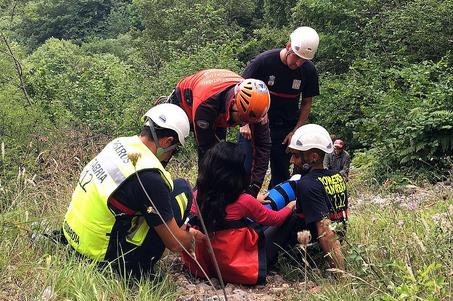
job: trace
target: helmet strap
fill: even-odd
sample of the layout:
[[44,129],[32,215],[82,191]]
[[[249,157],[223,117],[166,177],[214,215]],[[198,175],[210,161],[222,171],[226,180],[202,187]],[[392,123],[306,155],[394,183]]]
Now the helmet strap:
[[164,153],[169,152],[173,150],[177,147],[177,143],[170,146],[166,148],[161,147],[156,133],[155,128],[154,122],[150,119],[148,119],[148,125],[150,129],[152,137],[153,140],[156,146],[156,157],[158,158],[164,154]]
[[293,53],[295,52],[290,48],[291,49],[287,49],[285,56],[285,60],[287,63],[287,60],[288,56],[292,54]]
[[[235,102],[233,102],[233,103],[230,107],[230,119],[228,121],[229,124],[233,124],[233,125],[237,124],[242,120],[240,116],[241,115],[239,111]],[[233,120],[233,113],[237,113],[239,120]]]

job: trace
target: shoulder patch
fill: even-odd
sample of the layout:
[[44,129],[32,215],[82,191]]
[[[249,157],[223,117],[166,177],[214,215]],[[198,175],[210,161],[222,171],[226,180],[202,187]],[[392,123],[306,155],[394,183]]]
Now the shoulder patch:
[[209,122],[205,120],[198,120],[196,123],[199,128],[204,129],[208,129],[210,126]]

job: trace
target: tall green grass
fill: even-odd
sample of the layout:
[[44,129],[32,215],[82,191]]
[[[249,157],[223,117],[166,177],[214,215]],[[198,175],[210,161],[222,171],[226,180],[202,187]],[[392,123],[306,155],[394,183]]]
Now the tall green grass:
[[79,173],[86,162],[105,145],[106,139],[73,139],[73,133],[62,133],[61,137],[49,143],[44,154],[40,154],[38,158],[33,158],[33,154],[21,154],[20,162],[33,162],[29,168],[21,167],[16,176],[7,177],[5,172],[1,175],[0,210],[0,300],[176,300],[176,287],[169,277],[162,274],[162,281],[137,280],[121,278],[107,267],[102,269],[91,262],[77,258],[63,246],[57,245],[42,235],[60,227]]
[[453,278],[453,188],[442,189],[430,187],[425,199],[420,200],[416,208],[409,209],[398,203],[392,203],[391,195],[384,196],[388,203],[378,205],[371,202],[353,208],[348,230],[347,239],[343,246],[347,264],[346,271],[326,270],[321,257],[312,251],[311,255],[318,264],[306,269],[301,256],[284,259],[280,268],[287,277],[303,281],[303,274],[307,269],[308,278],[321,288],[314,293],[305,291],[295,296],[294,300],[452,300]]
[[[58,246],[39,234],[48,232],[60,226],[81,168],[104,146],[108,139],[90,139],[88,134],[84,139],[74,139],[72,132],[69,136],[62,135],[56,140],[50,141],[38,159],[36,154],[22,154],[21,162],[34,162],[34,166],[13,167],[18,172],[14,177],[1,175],[0,209],[0,300],[176,300],[181,291],[169,272],[171,262],[161,263],[162,281],[154,282],[147,280],[136,281],[117,277],[108,267],[102,269],[90,262],[78,259],[62,246]],[[430,187],[428,191],[412,210],[392,201],[392,195],[388,195],[382,187],[371,187],[358,182],[351,182],[351,188],[353,209],[348,230],[347,242],[344,246],[347,264],[346,272],[327,271],[322,263],[322,257],[310,254],[318,264],[305,268],[301,258],[280,258],[279,268],[287,281],[304,281],[305,269],[309,281],[320,289],[297,292],[284,298],[292,300],[452,300],[453,193],[452,187]],[[173,175],[188,178],[194,183],[196,172],[196,155],[192,150],[180,154],[168,167]],[[389,202],[381,205],[366,201],[357,206],[354,202],[359,198],[372,200],[377,192]]]

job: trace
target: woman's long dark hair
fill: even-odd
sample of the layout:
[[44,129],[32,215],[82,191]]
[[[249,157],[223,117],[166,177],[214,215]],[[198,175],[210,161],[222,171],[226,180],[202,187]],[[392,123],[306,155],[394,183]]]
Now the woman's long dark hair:
[[201,214],[205,221],[208,232],[214,231],[224,224],[226,214],[225,207],[229,204],[235,202],[248,186],[250,181],[250,176],[246,171],[244,165],[245,155],[238,145],[230,142],[220,142],[207,151],[200,167],[197,182],[197,201],[200,207]]

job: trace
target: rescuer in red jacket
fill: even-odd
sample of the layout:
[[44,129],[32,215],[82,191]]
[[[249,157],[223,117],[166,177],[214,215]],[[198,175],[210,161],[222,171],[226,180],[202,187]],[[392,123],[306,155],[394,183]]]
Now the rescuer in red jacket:
[[253,161],[250,185],[246,191],[255,197],[261,188],[268,165],[271,145],[269,127],[267,117],[267,112],[270,106],[270,97],[268,89],[264,82],[254,79],[245,79],[231,71],[223,69],[206,69],[198,72],[181,80],[177,85],[169,100],[170,102],[179,106],[186,112],[194,132],[198,148],[198,163],[200,167],[202,159],[209,148],[226,138],[226,128],[238,125],[250,124],[252,132],[253,154]]

